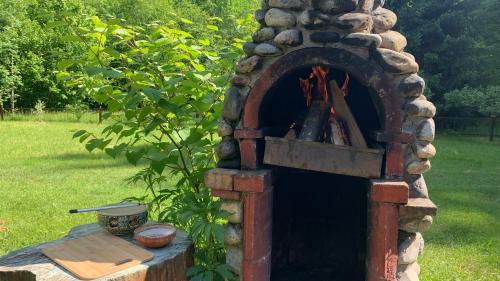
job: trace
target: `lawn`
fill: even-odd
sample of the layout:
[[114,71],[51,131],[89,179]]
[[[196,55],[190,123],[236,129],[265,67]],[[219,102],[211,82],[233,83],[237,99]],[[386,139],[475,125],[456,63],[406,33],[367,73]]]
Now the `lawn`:
[[61,237],[67,233],[73,226],[95,221],[95,213],[69,215],[68,210],[74,208],[97,206],[117,202],[129,196],[142,194],[143,188],[127,186],[122,180],[134,173],[138,168],[132,166],[123,159],[115,160],[100,152],[88,153],[77,140],[72,140],[72,131],[83,128],[98,131],[98,126],[94,124],[45,122],[10,122],[0,122],[0,220],[3,220],[6,231],[0,231],[0,255],[22,247]]
[[[63,236],[72,226],[95,221],[92,214],[68,215],[68,208],[95,206],[119,201],[124,197],[142,194],[142,188],[126,186],[122,180],[138,169],[130,166],[124,159],[114,160],[101,153],[87,153],[81,144],[71,138],[72,130],[83,128],[97,130],[97,125],[77,123],[12,122],[0,122],[0,219],[6,222],[7,231],[0,234],[0,256],[18,248]],[[440,208],[431,231],[424,233],[426,248],[420,262],[422,266],[421,281],[500,281],[500,141],[490,143],[484,138],[472,138],[452,136],[439,136],[435,143],[439,153],[432,162],[434,167],[426,176],[432,199]]]
[[500,141],[490,142],[483,138],[440,136],[435,143],[439,153],[432,162],[433,168],[426,176],[431,198],[439,207],[438,215],[435,219],[432,228],[424,234],[426,245],[423,256],[420,261],[422,267],[421,280],[430,281],[493,281],[500,280]]

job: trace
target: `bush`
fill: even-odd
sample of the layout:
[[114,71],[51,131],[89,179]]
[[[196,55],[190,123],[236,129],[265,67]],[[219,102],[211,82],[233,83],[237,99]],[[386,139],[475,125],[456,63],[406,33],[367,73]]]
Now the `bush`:
[[[114,158],[123,153],[131,164],[143,163],[146,167],[128,180],[132,182],[143,182],[148,192],[147,196],[140,198],[128,198],[147,202],[158,221],[168,221],[190,231],[195,244],[197,265],[188,272],[193,280],[228,280],[234,276],[224,263],[223,224],[228,214],[220,210],[220,202],[211,198],[203,180],[204,173],[215,165],[214,148],[219,139],[215,132],[218,117],[221,110],[221,101],[235,61],[241,54],[239,46],[242,40],[226,41],[219,30],[222,20],[218,18],[211,19],[211,23],[201,28],[189,20],[173,16],[166,24],[153,23],[144,27],[129,25],[118,19],[103,21],[95,16],[90,18],[92,27],[72,39],[89,46],[89,57],[85,60],[69,60],[56,75],[70,87],[82,88],[99,103],[106,105],[108,110],[104,117],[109,124],[100,135],[82,130],[75,133],[74,137],[85,143],[87,150],[101,149]],[[247,32],[244,20],[234,20],[232,33]],[[174,180],[174,186],[169,185]]]

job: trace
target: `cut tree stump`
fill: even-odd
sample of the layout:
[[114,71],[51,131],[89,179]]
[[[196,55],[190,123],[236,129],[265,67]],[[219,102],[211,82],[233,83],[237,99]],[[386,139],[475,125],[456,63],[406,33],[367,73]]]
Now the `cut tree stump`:
[[[0,258],[0,281],[74,281],[81,280],[76,277],[64,269],[42,254],[41,249],[47,246],[57,244],[67,240],[81,237],[105,231],[96,224],[87,224],[73,228],[67,236],[57,240],[18,250]],[[95,280],[97,281],[187,281],[186,272],[189,267],[193,265],[193,249],[192,242],[188,237],[188,233],[178,229],[176,237],[171,244],[163,248],[147,249],[155,254],[154,259],[144,263],[110,275]],[[130,236],[125,239],[134,243],[133,238]]]

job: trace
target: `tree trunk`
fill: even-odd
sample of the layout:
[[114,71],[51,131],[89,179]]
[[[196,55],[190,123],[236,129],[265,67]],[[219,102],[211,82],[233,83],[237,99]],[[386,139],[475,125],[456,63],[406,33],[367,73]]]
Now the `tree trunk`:
[[4,118],[4,110],[3,103],[4,102],[0,101],[0,120],[2,120],[3,122]]
[[98,124],[102,124],[103,118],[103,111],[102,106],[99,106],[98,115],[99,113],[99,119]]
[[[10,99],[11,105],[11,112],[14,113],[15,109],[15,92],[14,85],[13,83],[11,90],[11,95]],[[13,56],[11,53],[11,67],[10,71],[12,76],[14,76],[14,65]]]
[[494,141],[495,133],[495,129],[496,121],[498,117],[497,116],[493,116],[491,117],[491,121],[490,134],[489,139],[491,142]]

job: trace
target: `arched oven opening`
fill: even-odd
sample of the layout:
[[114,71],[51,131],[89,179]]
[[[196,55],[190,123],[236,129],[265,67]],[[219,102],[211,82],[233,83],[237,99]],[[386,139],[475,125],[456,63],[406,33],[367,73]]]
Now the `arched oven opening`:
[[[282,152],[271,151],[278,145],[286,145],[296,148],[295,142],[305,145],[315,143],[344,148],[359,146],[360,140],[351,140],[352,129],[346,122],[354,122],[361,134],[362,142],[366,143],[365,149],[383,149],[382,145],[375,143],[370,137],[372,132],[379,130],[381,126],[371,93],[355,77],[341,70],[322,66],[307,66],[291,72],[280,80],[267,94],[262,104],[259,122],[275,136],[266,140],[265,164],[278,176],[274,183],[272,226],[271,279],[275,281],[288,280],[364,280],[366,274],[368,197],[369,179],[361,173],[356,176],[342,174],[342,170],[325,172],[314,170],[318,167],[327,169],[335,167],[318,165],[314,167],[306,166],[299,167],[302,163],[292,163],[294,158],[276,162],[276,157],[283,157]],[[347,106],[352,114],[346,117],[345,109],[332,103],[341,101],[333,97],[335,90],[340,90]],[[334,129],[344,129],[344,140],[333,140]],[[318,113],[315,107],[319,101],[332,108],[321,109],[327,113]],[[329,97],[319,96],[324,85]],[[327,156],[324,160],[319,157],[315,161],[332,161]],[[377,178],[381,176],[382,169],[379,165]],[[325,114],[329,116],[317,117]],[[383,158],[379,157],[380,164]],[[324,146],[317,149],[328,148]]]

